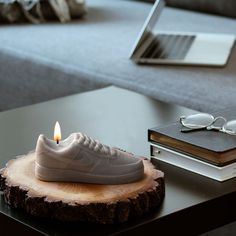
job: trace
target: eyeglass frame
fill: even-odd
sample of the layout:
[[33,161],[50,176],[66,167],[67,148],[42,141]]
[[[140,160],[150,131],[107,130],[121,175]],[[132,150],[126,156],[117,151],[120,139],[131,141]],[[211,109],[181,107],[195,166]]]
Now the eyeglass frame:
[[[227,121],[227,119],[225,117],[221,116],[214,117],[213,115],[206,113],[204,113],[212,117],[213,121],[209,125],[205,126],[200,126],[195,128],[191,127],[188,126],[183,123],[183,121],[187,116],[181,116],[179,121],[183,127],[188,128],[179,130],[184,133],[196,131],[201,130],[212,130],[217,131],[231,135],[236,135],[236,131],[234,132],[230,131],[226,129],[225,130],[225,125],[229,122],[234,120]],[[224,121],[224,124],[221,126],[214,126],[214,123],[220,119]],[[204,114],[202,113],[198,113],[196,114],[193,115],[202,114]],[[196,125],[197,127],[197,124]]]

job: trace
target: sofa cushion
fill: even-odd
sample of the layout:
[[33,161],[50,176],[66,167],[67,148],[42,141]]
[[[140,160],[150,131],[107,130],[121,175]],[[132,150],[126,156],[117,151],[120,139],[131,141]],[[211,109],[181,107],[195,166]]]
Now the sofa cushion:
[[226,0],[228,1],[220,0],[172,0],[166,0],[167,5],[170,6],[182,8],[197,11],[199,11],[211,13],[225,16],[232,17],[236,18],[236,1],[234,0]]
[[[234,0],[226,0],[228,1],[220,0],[165,0],[167,6],[174,7],[191,10],[196,11],[206,12],[209,13],[221,15],[229,17],[233,17],[236,18],[236,1]],[[156,1],[154,0],[141,0],[146,2],[153,3]]]
[[[204,111],[214,110],[235,105],[236,95],[235,91],[236,85],[236,49],[234,49],[228,64],[225,68],[196,67],[186,66],[135,65],[128,57],[135,40],[150,10],[152,5],[140,2],[129,1],[91,0],[88,3],[88,13],[85,19],[62,25],[55,23],[36,25],[27,24],[23,25],[1,26],[0,31],[0,108],[7,109],[55,98],[61,96],[93,89],[112,84],[118,86],[139,92],[163,101],[182,105]],[[174,30],[231,33],[236,34],[236,21],[232,19],[196,13],[170,8],[165,8],[158,25],[160,30]]]

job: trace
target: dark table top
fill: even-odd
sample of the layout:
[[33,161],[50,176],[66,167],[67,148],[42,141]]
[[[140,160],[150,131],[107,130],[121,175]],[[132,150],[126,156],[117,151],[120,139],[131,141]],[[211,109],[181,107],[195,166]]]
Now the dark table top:
[[[42,133],[52,138],[55,121],[59,121],[61,125],[63,138],[67,137],[70,133],[79,131],[95,138],[106,144],[122,148],[140,155],[149,156],[149,145],[147,141],[147,129],[162,124],[178,120],[179,116],[197,112],[186,108],[157,101],[135,93],[113,87],[75,95],[35,105],[25,107],[0,113],[0,166],[3,167],[8,160],[34,149],[39,134]],[[159,163],[154,160],[156,166],[165,172],[166,188],[166,196],[159,209],[137,220],[123,224],[110,226],[90,225],[83,223],[61,223],[34,218],[20,210],[11,208],[5,204],[3,197],[0,198],[0,228],[5,231],[7,229],[10,234],[14,232],[22,232],[26,235],[38,234],[61,235],[142,235],[153,232],[161,233],[168,236],[173,230],[176,234],[189,235],[194,235],[220,226],[236,219],[235,202],[236,178],[227,181],[222,183],[164,163]]]

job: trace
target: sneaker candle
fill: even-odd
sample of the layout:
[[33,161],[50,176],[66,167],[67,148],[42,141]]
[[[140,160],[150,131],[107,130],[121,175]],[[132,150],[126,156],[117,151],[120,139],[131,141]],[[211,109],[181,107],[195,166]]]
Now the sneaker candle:
[[61,131],[59,123],[56,122],[54,133],[54,140],[50,140],[41,134],[38,139],[35,153],[36,157],[35,164],[35,175],[39,180],[48,181],[78,182],[104,184],[120,184],[138,181],[144,177],[144,168],[142,159],[132,154],[119,149],[107,146],[82,133],[73,133],[67,138],[61,141]]

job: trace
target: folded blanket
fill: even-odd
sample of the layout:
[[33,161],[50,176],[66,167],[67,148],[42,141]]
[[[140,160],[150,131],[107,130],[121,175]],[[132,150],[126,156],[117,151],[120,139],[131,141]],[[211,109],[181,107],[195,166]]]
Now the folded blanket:
[[69,21],[73,18],[77,18],[82,16],[86,13],[85,4],[85,0],[0,0],[0,22],[9,22],[11,23],[28,21],[32,23],[39,23],[44,22],[48,20],[57,19],[61,22],[64,23]]

